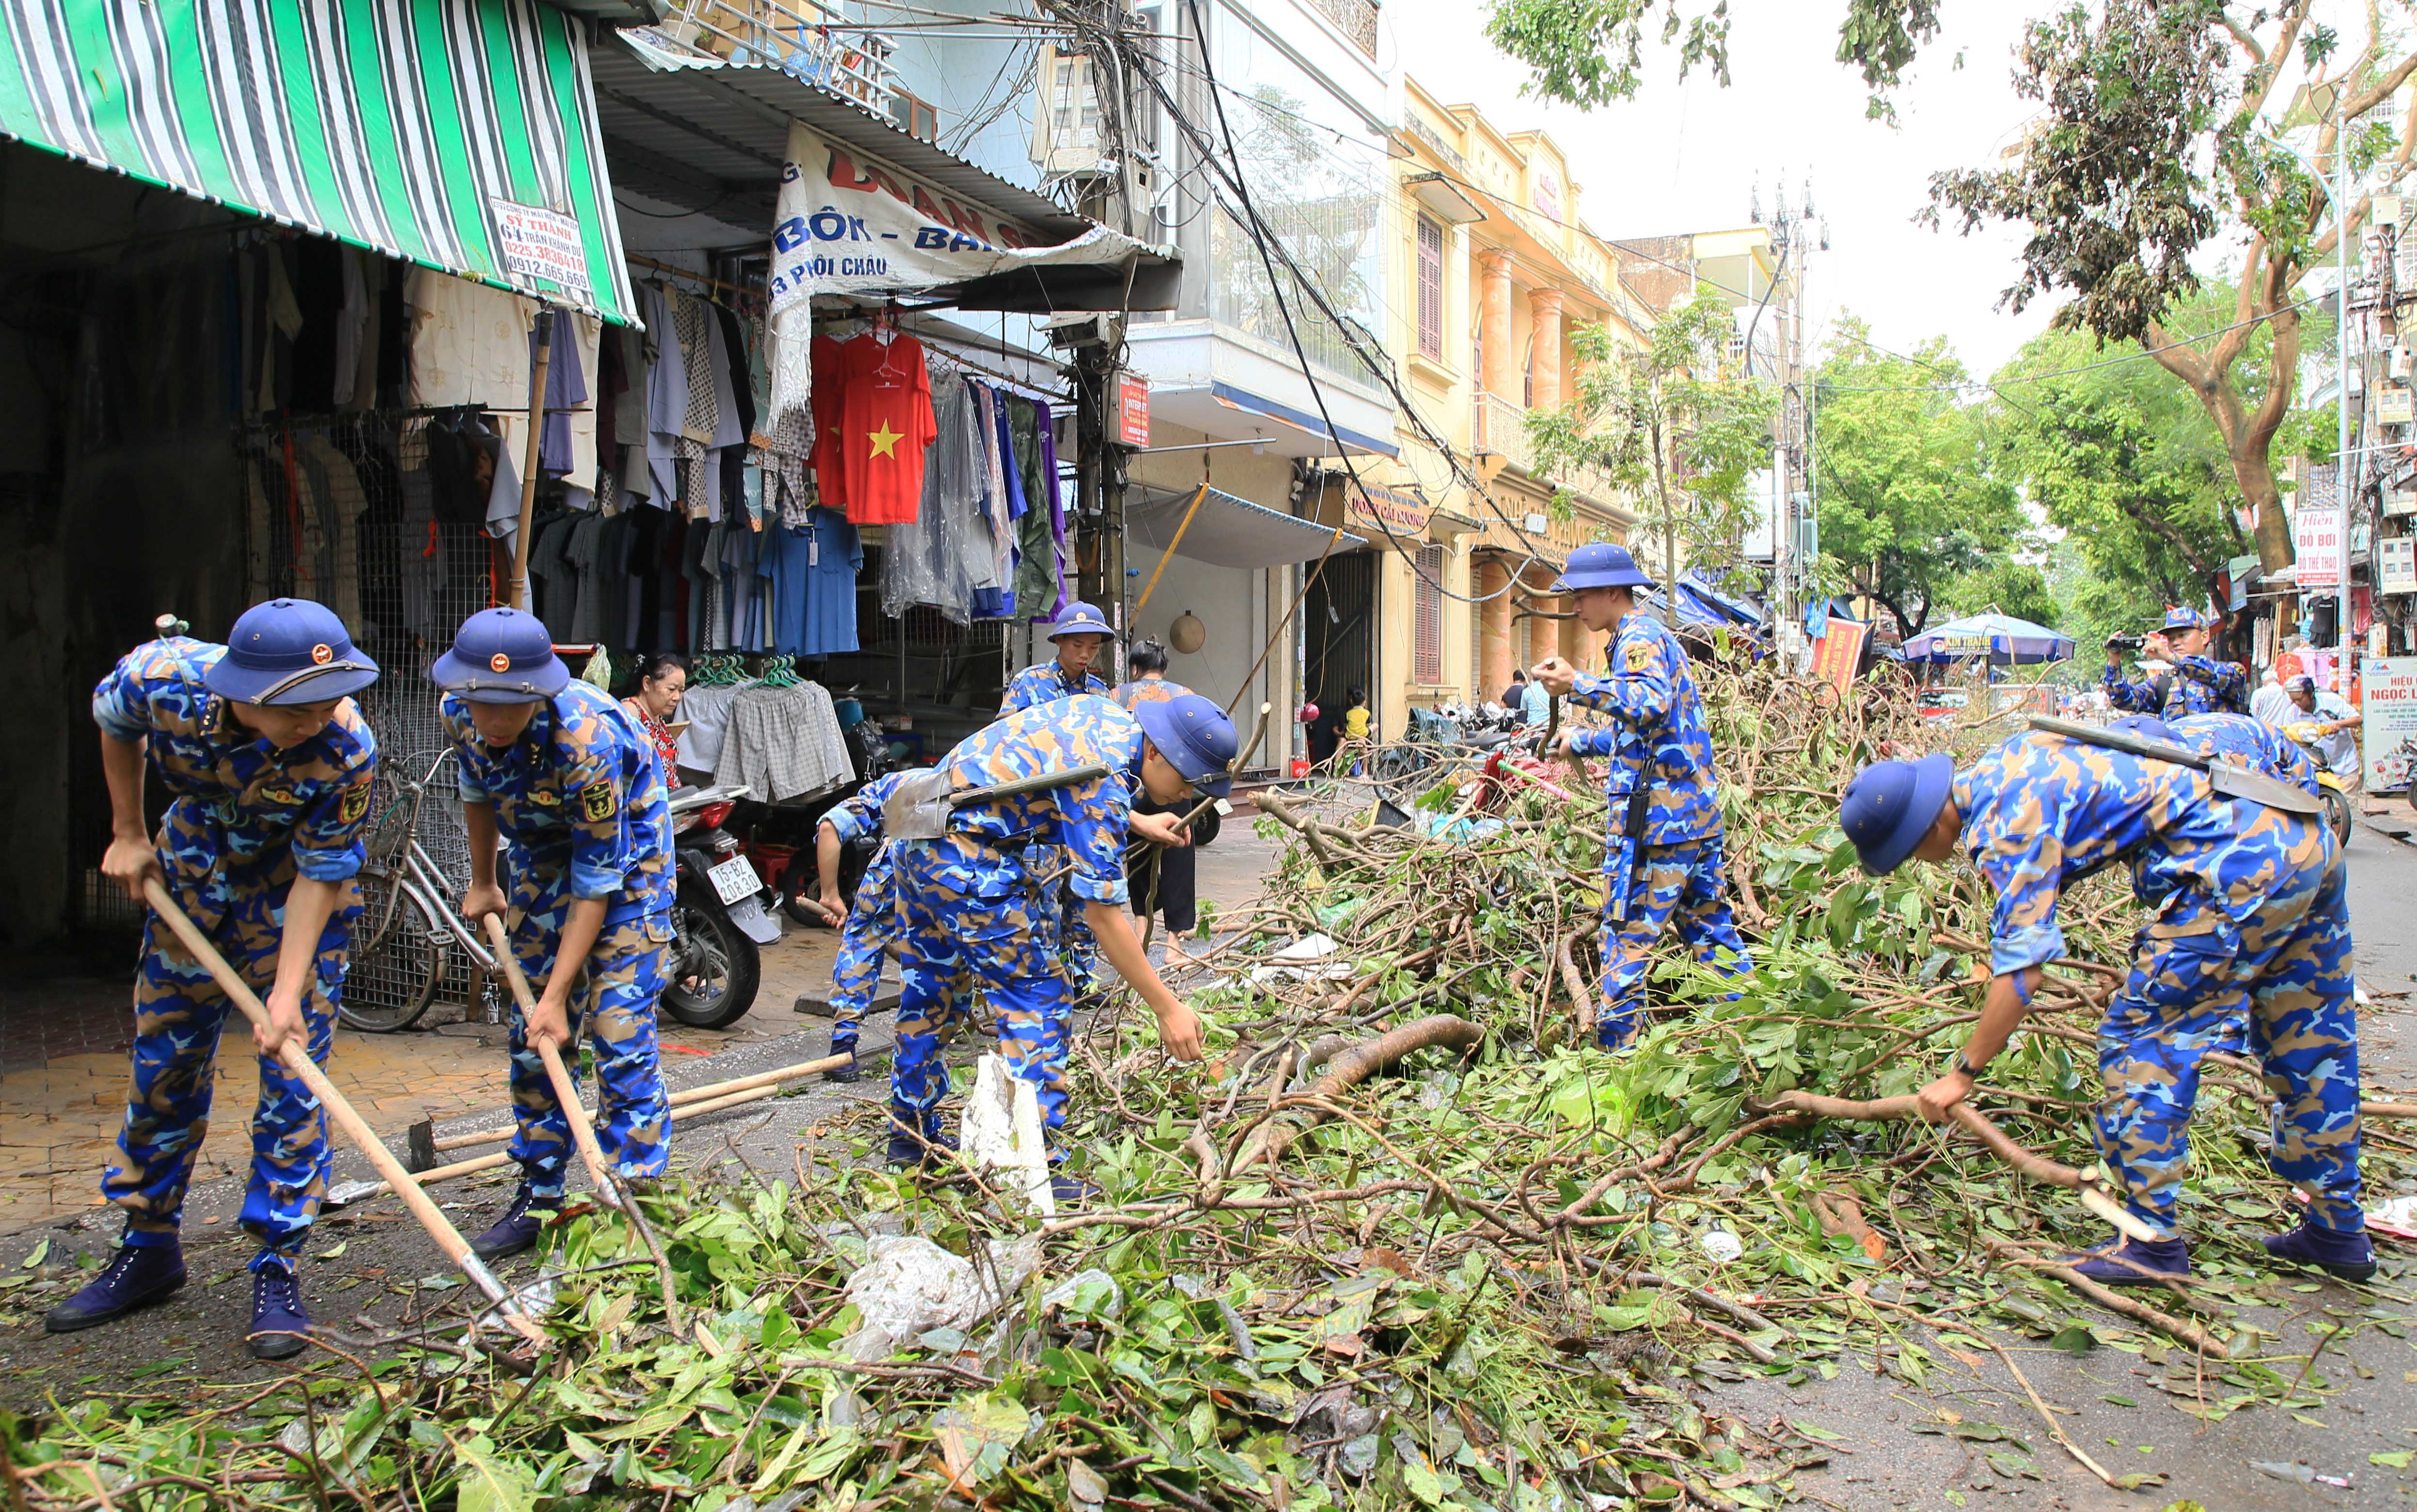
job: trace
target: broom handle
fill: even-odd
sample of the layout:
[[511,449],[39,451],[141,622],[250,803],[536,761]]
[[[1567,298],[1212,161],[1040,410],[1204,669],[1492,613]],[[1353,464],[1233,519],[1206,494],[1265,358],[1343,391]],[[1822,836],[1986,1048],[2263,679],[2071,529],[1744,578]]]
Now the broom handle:
[[[493,1302],[506,1304],[510,1295],[434,1202],[419,1187],[311,1057],[305,1040],[290,1037],[280,1050],[278,1060],[316,1096],[325,1111],[366,1157],[455,1265]],[[144,900],[258,1030],[266,1031],[271,1020],[261,1000],[178,905],[157,878],[145,878]],[[536,1342],[546,1337],[514,1308],[508,1307],[502,1315],[510,1325]]]

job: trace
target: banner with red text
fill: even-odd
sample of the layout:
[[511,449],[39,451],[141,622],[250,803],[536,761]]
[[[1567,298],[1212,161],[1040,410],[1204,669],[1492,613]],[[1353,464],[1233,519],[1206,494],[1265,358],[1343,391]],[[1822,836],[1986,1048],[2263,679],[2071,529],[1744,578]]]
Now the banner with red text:
[[884,293],[947,286],[1023,267],[1110,263],[1146,249],[1132,238],[1096,225],[1070,241],[1041,246],[1042,234],[793,120],[778,197],[768,285],[775,315],[815,294]]

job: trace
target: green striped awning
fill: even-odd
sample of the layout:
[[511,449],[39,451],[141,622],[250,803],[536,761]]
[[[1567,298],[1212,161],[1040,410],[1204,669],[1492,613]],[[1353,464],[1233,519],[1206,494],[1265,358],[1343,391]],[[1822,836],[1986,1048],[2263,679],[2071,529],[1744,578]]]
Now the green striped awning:
[[632,322],[582,22],[536,0],[0,0],[0,134],[240,210],[396,257],[624,322]]

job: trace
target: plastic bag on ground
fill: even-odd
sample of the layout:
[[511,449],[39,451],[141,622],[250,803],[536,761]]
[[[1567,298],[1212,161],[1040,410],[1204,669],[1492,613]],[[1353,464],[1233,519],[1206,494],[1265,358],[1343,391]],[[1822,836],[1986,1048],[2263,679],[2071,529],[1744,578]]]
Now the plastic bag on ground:
[[1056,1209],[1041,1119],[1035,1084],[1012,1076],[999,1055],[986,1052],[978,1062],[975,1083],[965,1098],[959,1146],[964,1157],[979,1167],[998,1172],[1007,1178],[997,1185],[1017,1193],[1042,1217],[1055,1217]]

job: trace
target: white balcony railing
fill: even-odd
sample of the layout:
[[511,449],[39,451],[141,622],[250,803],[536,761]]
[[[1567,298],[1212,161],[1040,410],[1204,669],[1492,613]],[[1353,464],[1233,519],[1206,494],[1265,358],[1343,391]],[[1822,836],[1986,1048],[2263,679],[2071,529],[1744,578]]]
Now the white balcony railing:
[[776,68],[808,83],[854,99],[880,114],[890,116],[900,93],[890,58],[894,44],[816,0],[682,0],[662,28],[676,39],[738,63]]

